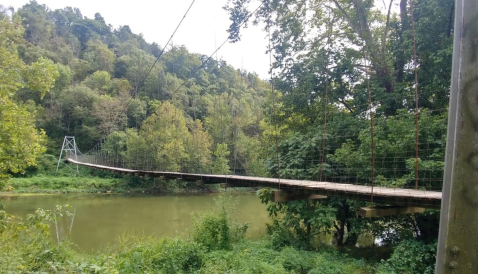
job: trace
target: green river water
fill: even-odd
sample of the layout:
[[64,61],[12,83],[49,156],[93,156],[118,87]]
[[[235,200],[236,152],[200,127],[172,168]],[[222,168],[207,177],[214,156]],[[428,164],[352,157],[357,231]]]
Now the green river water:
[[[71,205],[69,211],[75,213],[70,233],[72,217],[64,217],[58,224],[58,230],[61,238],[67,237],[82,250],[89,251],[97,250],[107,245],[114,245],[118,243],[118,238],[125,233],[152,235],[159,237],[187,237],[188,231],[192,226],[194,221],[194,214],[200,214],[215,211],[219,205],[215,202],[219,194],[183,195],[153,196],[134,196],[108,195],[62,195],[30,196],[8,196],[0,197],[0,202],[6,205],[8,213],[23,217],[33,212],[38,208],[53,209],[55,205]],[[268,215],[265,207],[254,194],[235,194],[227,196],[227,202],[231,215],[236,222],[249,223],[247,238],[255,239],[265,234],[265,224],[268,220]]]

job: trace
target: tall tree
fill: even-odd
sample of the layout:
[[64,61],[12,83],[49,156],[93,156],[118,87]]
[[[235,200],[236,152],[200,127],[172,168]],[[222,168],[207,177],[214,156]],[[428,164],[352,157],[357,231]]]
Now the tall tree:
[[27,166],[35,165],[36,157],[44,151],[43,143],[44,137],[44,132],[35,128],[35,114],[28,112],[27,108],[24,104],[15,102],[13,98],[18,90],[22,88],[27,88],[39,92],[42,98],[53,86],[58,73],[52,62],[44,59],[39,59],[37,62],[27,65],[18,57],[17,46],[22,40],[23,29],[18,18],[14,18],[12,22],[9,18],[5,17],[0,19],[0,73],[2,76],[0,80],[0,123],[2,126],[0,129],[0,184],[7,178],[9,172],[23,172]]

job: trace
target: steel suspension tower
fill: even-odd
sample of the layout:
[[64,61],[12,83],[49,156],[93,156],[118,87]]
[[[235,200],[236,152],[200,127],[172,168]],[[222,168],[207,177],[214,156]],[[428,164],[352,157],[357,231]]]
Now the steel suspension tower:
[[[65,157],[69,157],[74,158],[76,162],[78,160],[77,149],[75,138],[74,136],[65,136],[64,139],[62,147],[58,161],[56,171],[57,173],[62,157],[63,153],[65,153]],[[76,167],[76,175],[78,175],[78,164]]]

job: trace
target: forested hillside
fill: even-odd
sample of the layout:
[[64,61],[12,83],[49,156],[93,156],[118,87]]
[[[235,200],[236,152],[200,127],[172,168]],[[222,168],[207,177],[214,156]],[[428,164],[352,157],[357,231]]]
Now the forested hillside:
[[[211,59],[203,65],[202,69],[193,74],[206,60],[207,56],[189,52],[184,46],[168,46],[164,49],[157,44],[148,42],[140,35],[132,33],[128,26],[121,26],[115,30],[98,12],[93,19],[82,16],[80,9],[68,7],[63,9],[53,10],[32,0],[17,11],[5,10],[1,20],[4,28],[15,29],[16,37],[4,36],[4,43],[14,40],[10,45],[12,50],[16,49],[22,62],[28,65],[47,61],[55,81],[49,92],[40,93],[33,87],[19,87],[12,96],[14,100],[36,114],[36,127],[45,131],[47,153],[57,155],[65,135],[75,136],[80,149],[86,152],[102,140],[108,140],[103,148],[111,147],[120,157],[138,167],[154,165],[167,170],[197,172],[201,171],[225,173],[231,172],[254,174],[264,174],[261,154],[263,149],[261,123],[264,119],[264,106],[270,86],[255,74],[235,69],[222,60]],[[153,150],[155,154],[146,160],[144,156],[147,151],[149,156]],[[154,66],[155,61],[164,50],[164,54]]]

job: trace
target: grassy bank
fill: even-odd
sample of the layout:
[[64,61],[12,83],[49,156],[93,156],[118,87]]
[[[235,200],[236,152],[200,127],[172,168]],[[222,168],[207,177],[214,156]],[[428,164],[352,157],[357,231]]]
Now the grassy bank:
[[217,186],[198,185],[194,182],[185,182],[173,180],[143,179],[128,176],[124,177],[102,177],[89,175],[80,177],[45,175],[37,175],[23,178],[14,178],[10,179],[7,185],[2,191],[12,193],[92,193],[148,193],[153,194],[176,193],[192,193],[213,192],[218,191]]

